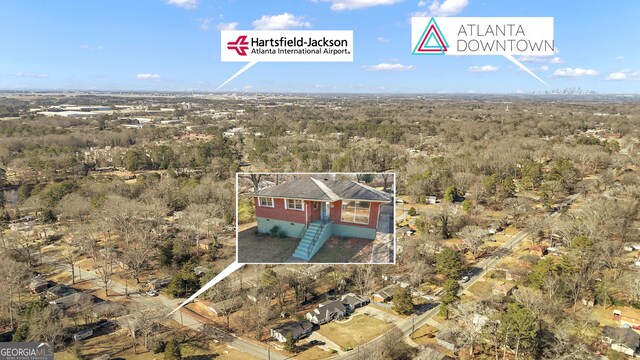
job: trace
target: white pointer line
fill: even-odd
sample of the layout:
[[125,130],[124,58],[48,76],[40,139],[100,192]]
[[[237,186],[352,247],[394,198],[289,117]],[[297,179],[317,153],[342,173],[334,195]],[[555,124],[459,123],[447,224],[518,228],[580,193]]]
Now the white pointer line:
[[177,311],[184,306],[192,301],[197,297],[228,276],[246,264],[242,263],[239,263],[235,261],[217,275],[200,289],[192,295],[166,316],[172,315],[173,313]]
[[519,61],[512,56],[514,55],[508,54],[503,54],[503,56],[516,65],[521,69],[529,74],[541,82],[548,87],[549,87],[549,85],[534,73]]
[[259,62],[257,61],[252,61],[248,63],[242,68],[227,80],[220,85],[216,90],[218,90],[235,78],[240,75],[247,70],[257,63]]

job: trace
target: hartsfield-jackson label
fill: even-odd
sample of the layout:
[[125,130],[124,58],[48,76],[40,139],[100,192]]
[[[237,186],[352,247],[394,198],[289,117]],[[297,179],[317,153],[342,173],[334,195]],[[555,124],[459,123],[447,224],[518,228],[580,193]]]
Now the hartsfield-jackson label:
[[278,39],[268,38],[270,39],[256,38],[250,38],[250,46],[269,47],[282,47],[280,46],[289,47],[344,47],[348,46],[348,41],[344,39],[328,39],[324,37],[317,39],[310,38],[306,39],[296,37],[289,39],[285,37],[282,37]]
[[289,30],[267,31],[248,31],[235,30],[221,32],[221,61],[226,62],[348,62],[353,61],[353,32],[340,30]]

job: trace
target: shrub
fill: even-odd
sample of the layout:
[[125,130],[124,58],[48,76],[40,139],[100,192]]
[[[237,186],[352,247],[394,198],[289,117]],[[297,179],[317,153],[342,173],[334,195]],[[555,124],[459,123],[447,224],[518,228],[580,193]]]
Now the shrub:
[[285,238],[287,235],[285,231],[281,230],[279,230],[277,234],[277,237],[281,238]]
[[417,212],[415,208],[413,207],[411,207],[408,212],[408,215],[412,216],[416,216],[417,214]]
[[276,225],[272,227],[269,232],[270,232],[271,236],[276,237],[278,234],[280,230],[279,226]]
[[159,353],[164,352],[166,346],[166,342],[163,340],[155,340],[150,343],[150,350],[155,354]]

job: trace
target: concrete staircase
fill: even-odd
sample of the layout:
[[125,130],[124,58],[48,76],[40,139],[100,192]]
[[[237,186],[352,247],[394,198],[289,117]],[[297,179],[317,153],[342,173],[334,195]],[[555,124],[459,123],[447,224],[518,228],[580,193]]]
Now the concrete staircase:
[[292,256],[305,261],[309,261],[322,246],[326,240],[331,234],[332,223],[330,221],[323,224],[321,221],[317,221],[310,224]]

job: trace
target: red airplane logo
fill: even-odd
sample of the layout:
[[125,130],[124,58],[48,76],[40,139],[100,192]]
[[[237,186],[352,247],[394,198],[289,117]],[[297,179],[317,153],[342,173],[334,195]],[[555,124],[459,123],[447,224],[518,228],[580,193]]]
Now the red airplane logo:
[[247,56],[246,50],[249,48],[248,45],[249,44],[246,40],[247,36],[243,35],[242,35],[237,38],[235,42],[228,42],[227,44],[227,48],[231,50],[235,50],[239,56]]

